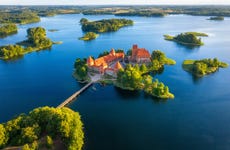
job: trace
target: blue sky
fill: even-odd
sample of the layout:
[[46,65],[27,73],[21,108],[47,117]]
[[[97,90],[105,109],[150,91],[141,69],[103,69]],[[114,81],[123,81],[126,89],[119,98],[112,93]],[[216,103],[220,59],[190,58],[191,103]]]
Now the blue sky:
[[230,0],[52,0],[54,1],[46,0],[0,0],[0,5],[100,5],[105,4],[103,5],[112,4],[121,4],[125,5],[142,4],[142,5],[149,4],[171,4],[169,5],[176,4],[193,4],[197,5],[202,4],[215,4],[213,5],[222,4],[226,4],[230,5]]

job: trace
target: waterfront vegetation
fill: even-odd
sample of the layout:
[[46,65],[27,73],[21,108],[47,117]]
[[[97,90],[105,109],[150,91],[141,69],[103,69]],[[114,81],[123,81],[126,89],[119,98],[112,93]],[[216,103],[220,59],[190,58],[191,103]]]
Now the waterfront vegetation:
[[164,65],[175,65],[176,63],[176,61],[167,57],[162,51],[158,50],[154,50],[151,55],[151,62],[148,67],[148,71],[157,71],[164,67]]
[[214,16],[216,17],[211,17],[207,20],[215,20],[220,21],[224,20],[224,17],[222,16]]
[[208,35],[204,33],[192,32],[184,32],[186,33],[182,33],[175,36],[168,35],[164,35],[165,40],[173,41],[183,45],[200,46],[205,44],[200,40],[202,39],[197,37],[200,36],[206,36]]
[[[28,39],[19,43],[15,45],[9,45],[0,47],[0,58],[7,60],[8,59],[15,58],[19,56],[22,56],[27,53],[34,51],[51,48],[53,43],[50,39],[46,37],[46,32],[44,28],[40,27],[34,27],[36,28],[31,28],[27,29],[27,35]],[[21,45],[23,46],[20,46]]]
[[[169,88],[163,84],[164,83],[158,81],[157,79],[153,81],[152,77],[147,73],[152,72],[156,72],[163,68],[165,64],[166,65],[173,65],[177,62],[171,59],[166,57],[166,56],[163,52],[159,50],[156,50],[152,52],[151,57],[151,63],[138,65],[138,64],[133,65],[129,64],[126,64],[125,69],[120,69],[118,72],[116,77],[113,77],[105,74],[101,79],[100,82],[102,83],[106,83],[113,84],[118,87],[125,90],[143,90],[148,94],[154,97],[165,99],[170,98],[174,98],[173,94],[169,92]],[[74,70],[74,75],[78,81],[90,81],[88,74],[89,72],[90,74],[88,67],[86,63],[86,59],[83,59],[77,58],[74,64],[75,72]],[[109,51],[105,51],[100,54],[99,54],[98,58],[109,54]],[[114,51],[117,52],[124,52],[124,50],[120,49],[118,49]]]
[[[22,114],[15,118],[7,122],[0,125],[0,148],[4,148],[6,147],[10,148],[12,146],[17,146],[17,149],[30,149],[32,150],[48,148],[59,148],[54,146],[62,146],[69,150],[81,150],[84,143],[83,138],[84,140],[83,123],[81,122],[81,118],[78,112],[75,112],[70,109],[65,107],[61,108],[41,107],[42,108],[37,108],[31,111],[28,115]],[[55,145],[53,141],[61,144]],[[45,138],[47,140],[41,140]]]
[[85,18],[83,18],[80,21],[81,26],[82,24],[82,30],[85,32],[97,32],[95,33],[107,32],[116,31],[125,26],[128,26],[133,25],[133,21],[132,20],[122,19],[104,19],[96,21],[90,21]]
[[88,74],[88,68],[86,63],[86,59],[77,58],[75,61],[74,66],[75,70],[74,72],[74,76],[77,80],[82,81],[88,81],[90,80],[87,74]]
[[148,11],[144,11],[136,10],[138,11],[133,11],[125,12],[117,13],[114,15],[119,16],[136,16],[151,17],[163,17],[167,14],[166,13],[158,11],[156,12],[157,11],[146,10]]
[[93,32],[88,32],[82,37],[78,39],[82,40],[87,41],[95,39],[100,35]]
[[0,23],[10,23],[25,24],[38,22],[40,21],[40,17],[37,14],[30,11],[13,11],[11,12],[1,12],[0,15]]
[[208,59],[196,60],[185,60],[182,65],[184,70],[189,72],[193,74],[194,76],[201,77],[207,74],[209,74],[215,72],[220,68],[224,68],[228,67],[228,64],[220,61],[216,58],[212,59]]
[[115,83],[115,86],[125,90],[142,90],[151,96],[163,99],[174,98],[174,96],[173,94],[169,92],[169,88],[162,83],[157,80],[153,81],[152,77],[149,75],[143,75],[147,70],[147,68],[144,63],[140,68],[138,65],[132,66],[129,64],[123,69],[119,70],[119,71],[117,74],[117,79]]
[[2,24],[4,25],[0,25],[0,38],[3,38],[9,35],[16,34],[17,32],[17,28],[16,24]]

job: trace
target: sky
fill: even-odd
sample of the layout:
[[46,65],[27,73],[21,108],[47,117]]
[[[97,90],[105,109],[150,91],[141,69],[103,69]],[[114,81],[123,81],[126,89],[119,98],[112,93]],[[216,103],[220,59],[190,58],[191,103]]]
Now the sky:
[[149,5],[159,5],[163,4],[174,5],[202,5],[206,4],[217,5],[230,5],[230,0],[0,0],[0,5]]

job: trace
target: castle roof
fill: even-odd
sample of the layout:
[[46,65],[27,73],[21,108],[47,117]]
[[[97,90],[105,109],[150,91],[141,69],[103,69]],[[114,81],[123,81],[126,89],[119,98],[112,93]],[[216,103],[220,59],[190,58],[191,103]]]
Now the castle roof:
[[119,61],[117,61],[117,62],[114,66],[115,71],[116,70],[123,69],[123,68]]
[[145,49],[143,48],[140,49],[139,48],[136,54],[137,57],[151,57],[150,53]]
[[87,60],[87,64],[93,65],[94,63],[94,61],[92,57],[90,55]]

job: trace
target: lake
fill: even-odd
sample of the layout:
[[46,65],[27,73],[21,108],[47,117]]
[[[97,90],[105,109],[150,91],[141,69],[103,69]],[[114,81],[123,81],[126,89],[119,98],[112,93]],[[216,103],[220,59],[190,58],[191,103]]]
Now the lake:
[[[47,32],[47,36],[54,41],[63,41],[62,45],[54,45],[51,50],[45,50],[28,54],[18,60],[4,61],[0,60],[0,122],[4,122],[21,113],[27,113],[34,108],[47,105],[55,107],[83,86],[74,79],[72,75],[73,71],[73,65],[76,58],[88,57],[90,55],[97,57],[100,52],[113,48],[117,49],[119,48],[127,50],[134,44],[147,49],[151,52],[156,49],[160,49],[169,57],[176,60],[177,64],[173,66],[166,66],[163,73],[154,77],[160,81],[169,86],[170,91],[175,95],[175,99],[171,100],[158,100],[148,96],[141,92],[131,92],[123,91],[112,86],[103,86],[99,84],[95,84],[79,96],[73,103],[69,104],[69,108],[80,112],[84,124],[85,138],[84,150],[186,150],[230,150],[230,67],[225,69],[221,69],[215,73],[199,79],[194,78],[182,69],[182,64],[183,60],[188,59],[217,58],[230,64],[230,18],[226,17],[224,21],[213,21],[207,20],[208,17],[199,16],[177,15],[170,15],[163,18],[131,17],[124,17],[135,21],[133,26],[123,28],[116,32],[106,33],[101,34],[96,40],[87,42],[78,40],[83,34],[80,27],[79,20],[84,17],[90,20],[96,20],[108,18],[122,18],[110,15],[84,16],[81,14],[72,14],[68,15],[58,15],[54,17],[45,17],[41,19],[41,22],[27,25],[20,25],[18,34],[2,39],[0,39],[0,45],[12,44],[26,39],[26,28],[41,26],[47,29],[57,29],[57,32]],[[191,49],[173,42],[165,41],[163,37],[164,34],[170,34],[174,35],[189,31],[206,32],[210,37],[202,37],[205,45],[197,48]]]

